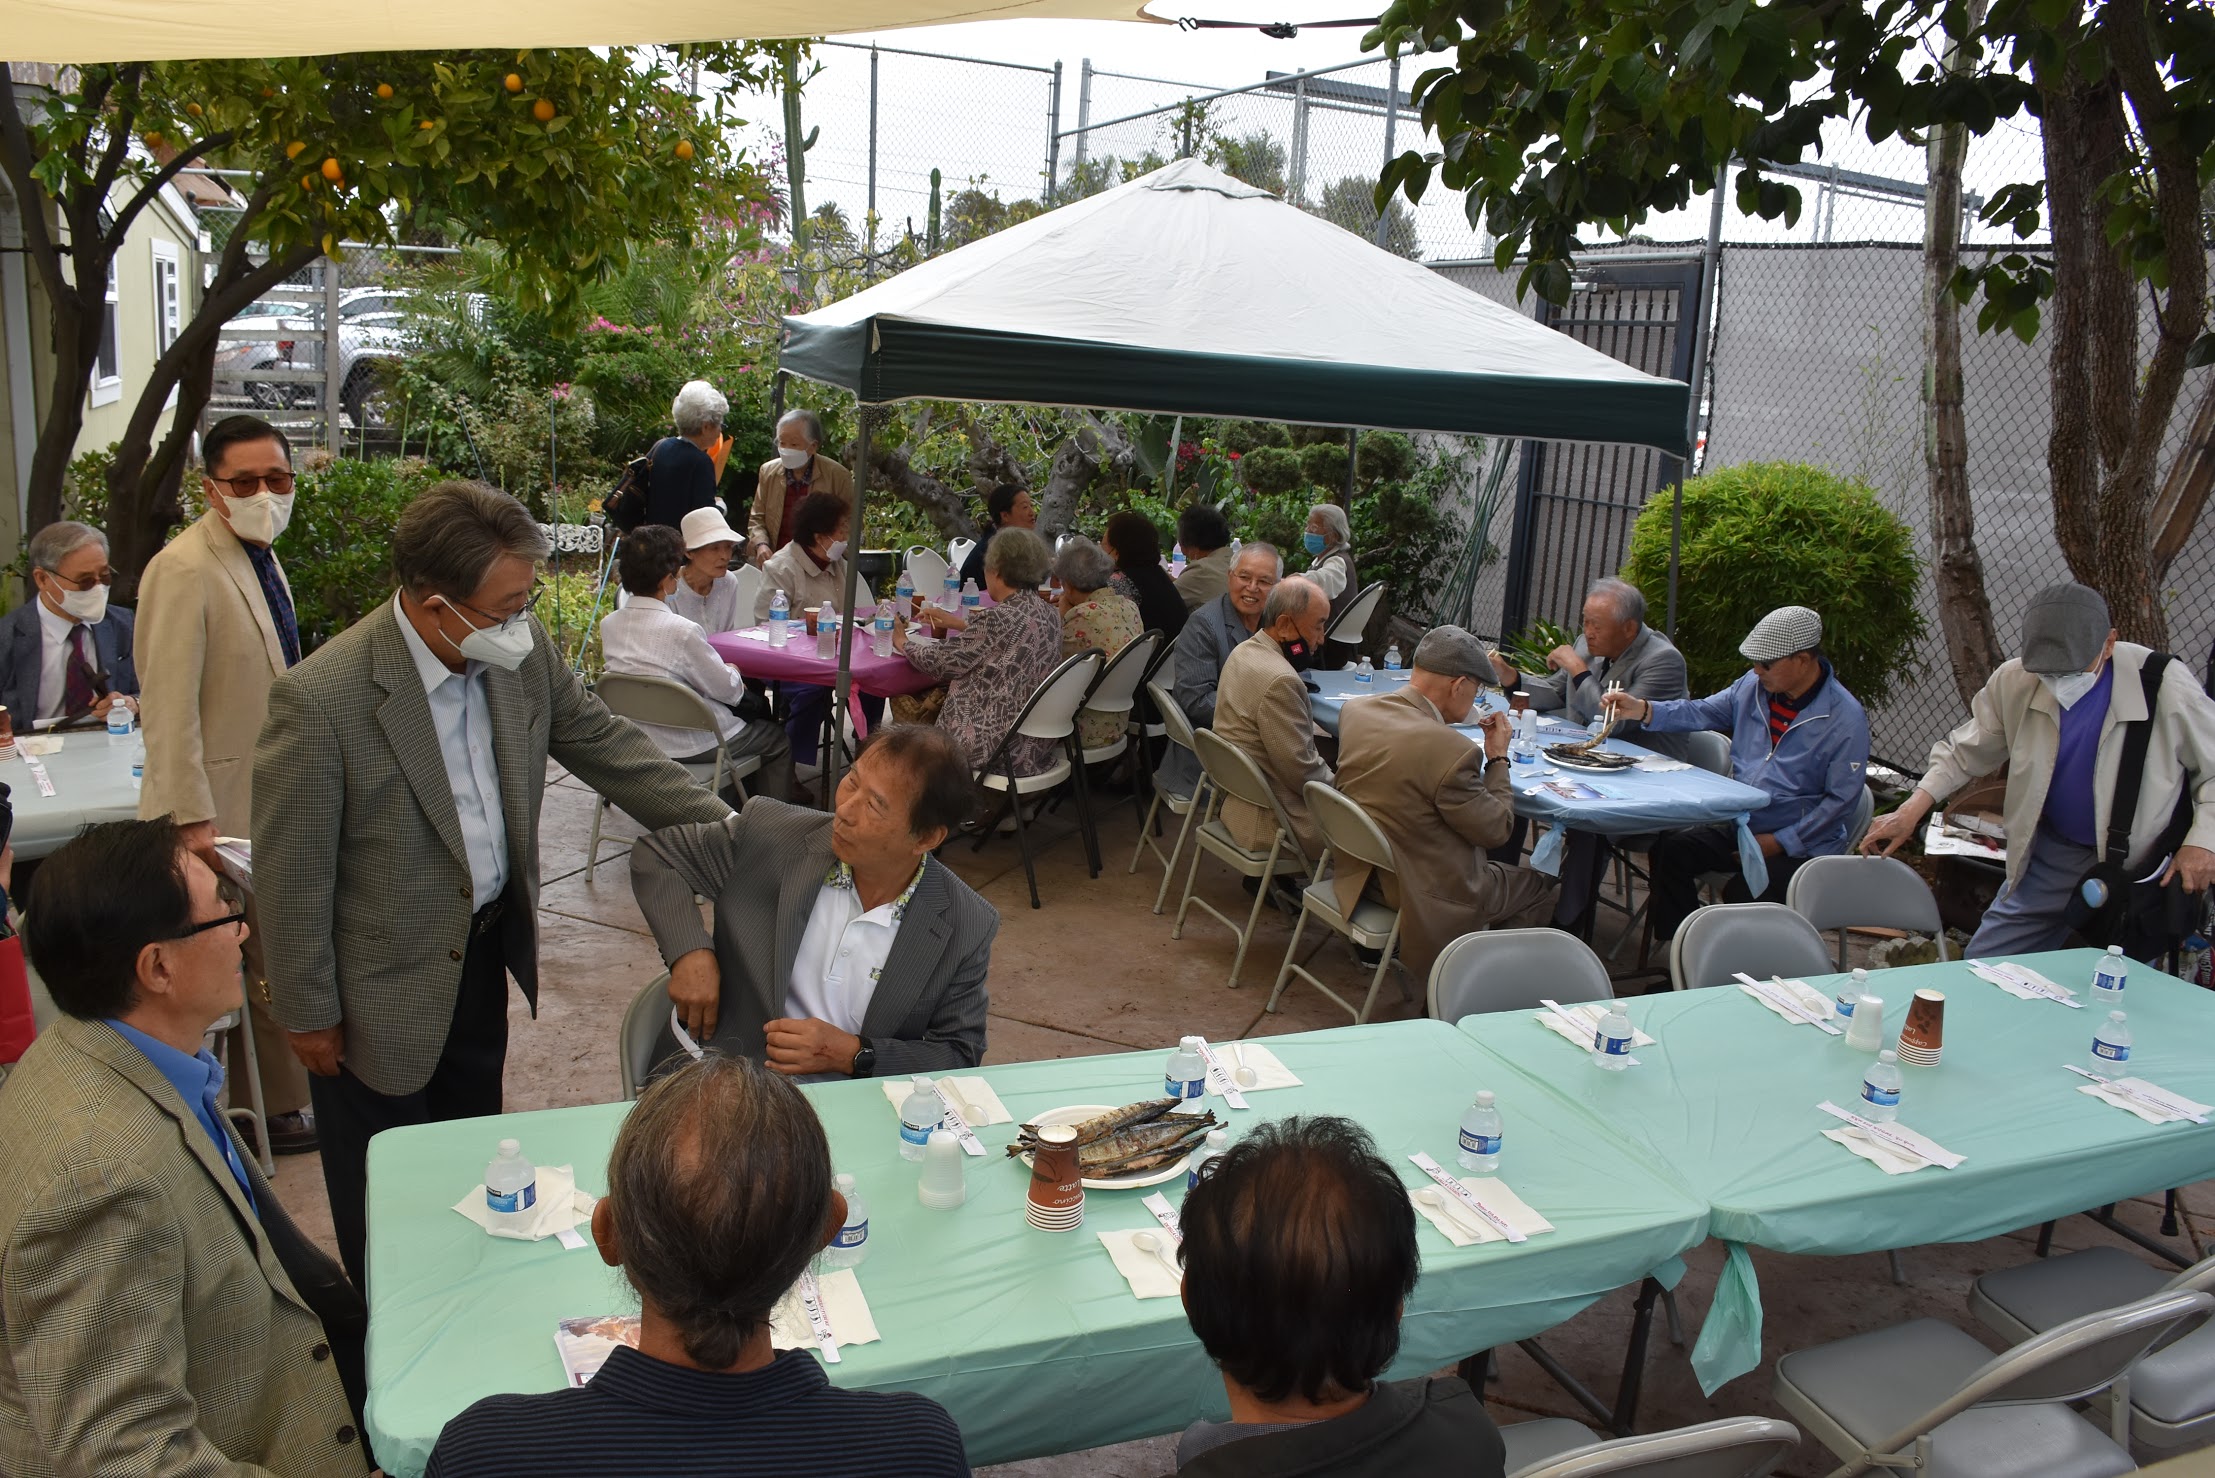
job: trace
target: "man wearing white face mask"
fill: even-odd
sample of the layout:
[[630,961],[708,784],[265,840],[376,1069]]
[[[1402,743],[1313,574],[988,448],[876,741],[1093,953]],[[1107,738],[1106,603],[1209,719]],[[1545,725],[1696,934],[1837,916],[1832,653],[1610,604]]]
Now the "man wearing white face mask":
[[103,719],[116,702],[135,712],[138,680],[133,660],[133,612],[107,601],[112,574],[106,536],[82,522],[62,521],[47,526],[32,537],[27,548],[36,595],[0,621],[0,700],[17,726],[27,731],[34,721]]
[[[202,436],[202,495],[208,511],[152,557],[141,576],[136,634],[146,757],[138,815],[144,820],[168,815],[184,828],[186,844],[211,861],[217,835],[247,836],[252,824],[252,755],[274,679],[302,657],[290,587],[273,546],[291,518],[296,495],[288,440],[275,427],[251,415],[221,419]],[[250,917],[245,960],[250,1014],[274,1153],[301,1153],[316,1149],[306,1078],[269,1009],[257,917]]]
[[325,1178],[341,1257],[358,1283],[364,1275],[364,1166],[369,1137],[390,1127],[501,1112],[510,973],[535,1009],[540,806],[550,757],[650,829],[722,820],[730,811],[630,723],[612,716],[569,669],[529,612],[547,539],[519,501],[479,483],[447,482],[422,493],[402,514],[392,538],[399,592],[275,683],[255,759],[254,856],[261,925],[277,1012],[312,1077]]
[[[1971,717],[1932,748],[1925,776],[1907,802],[1872,825],[1861,850],[1888,856],[1913,834],[1942,799],[2005,763],[2010,767],[2003,813],[2008,837],[2005,885],[1970,942],[1969,957],[2019,954],[2061,948],[2073,926],[2064,913],[2108,842],[2117,778],[2129,729],[2151,720],[2136,808],[2128,821],[2125,870],[2195,894],[2215,883],[2215,707],[2183,662],[2166,663],[2149,713],[2143,675],[2155,654],[2142,645],[2119,642],[2101,594],[2079,584],[2059,584],[2035,594],[2025,612],[2021,656],[2000,666],[1971,703]],[[2168,834],[2183,821],[2181,840]]]

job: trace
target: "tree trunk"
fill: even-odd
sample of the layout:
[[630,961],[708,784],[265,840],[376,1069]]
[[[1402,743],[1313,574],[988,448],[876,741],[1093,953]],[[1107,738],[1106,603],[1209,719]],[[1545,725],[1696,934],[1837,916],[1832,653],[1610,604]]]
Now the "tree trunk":
[[871,467],[856,470],[857,477],[871,477],[870,487],[885,489],[922,510],[946,538],[978,536],[978,528],[967,512],[965,496],[912,466],[910,449],[905,446],[884,447],[881,442],[872,448]]
[[2190,538],[2215,486],[2215,372],[2203,377],[2199,402],[2188,436],[2155,501],[2151,523],[2153,534],[2152,560],[2155,579],[2162,578]]
[[[1949,288],[1958,266],[1961,223],[1961,174],[1967,146],[1967,129],[1958,125],[1933,129],[1927,145],[1929,182],[1926,195],[1924,449],[1928,476],[1940,624],[1957,690],[1966,706],[2002,659],[1974,533],[1974,517],[1968,481],[1959,305]],[[1957,45],[1948,50],[1947,71],[1965,71],[1964,51]],[[1969,27],[1973,30],[1983,23],[1985,0],[1971,0]]]

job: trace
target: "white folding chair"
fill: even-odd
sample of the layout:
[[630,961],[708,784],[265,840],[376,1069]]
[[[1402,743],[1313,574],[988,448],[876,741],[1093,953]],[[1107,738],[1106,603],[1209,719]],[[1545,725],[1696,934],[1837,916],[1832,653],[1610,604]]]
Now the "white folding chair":
[[1847,854],[1813,858],[1801,866],[1788,885],[1785,904],[1820,931],[1836,930],[1838,970],[1849,969],[1848,933],[1855,928],[1878,928],[1927,934],[1936,940],[1941,961],[1947,958],[1947,940],[1934,893],[1914,869],[1896,857],[1865,857]]
[[1558,1418],[1517,1423],[1501,1428],[1509,1478],[1624,1478],[1628,1475],[1645,1475],[1649,1478],[1765,1478],[1794,1452],[1801,1435],[1790,1423],[1768,1418],[1736,1417],[1663,1432],[1601,1441],[1580,1423]]
[[657,1064],[654,1051],[663,1025],[670,1020],[672,1007],[669,991],[669,974],[665,971],[643,987],[626,1010],[619,1031],[619,1068],[625,1100],[636,1100],[645,1087]]
[[1325,644],[1333,642],[1359,646],[1365,638],[1367,629],[1381,602],[1385,588],[1382,581],[1374,581],[1359,591],[1354,598],[1326,628]]
[[957,537],[951,540],[948,547],[947,562],[956,571],[960,570],[976,546],[977,539]]
[[[1395,878],[1399,870],[1389,839],[1360,805],[1325,783],[1308,781],[1302,793],[1326,845],[1312,879],[1303,890],[1300,912],[1265,1010],[1273,1012],[1294,974],[1348,1011],[1357,1025],[1366,1023],[1387,970],[1396,964],[1401,922],[1401,910],[1359,897],[1350,910],[1341,907],[1328,863],[1334,859],[1348,859]],[[1380,952],[1364,1003],[1357,1008],[1296,960],[1300,939],[1310,915],[1360,947]]]
[[1831,974],[1831,964],[1823,938],[1808,921],[1782,904],[1754,902],[1705,906],[1692,912],[1670,942],[1670,970],[1673,989],[1683,990],[1730,984],[1738,971],[1762,980],[1773,974],[1791,977]]
[[[1072,762],[1077,750],[1076,717],[1105,657],[1097,648],[1089,648],[1066,659],[1044,679],[975,777],[977,785],[1003,797],[1002,810],[1011,811],[1034,910],[1041,906],[1022,802],[1024,797],[1053,789],[1074,775],[1079,799],[1080,822],[1089,861],[1097,858],[1097,842],[1093,831],[1083,767]],[[1012,772],[1011,747],[1018,737],[1055,740],[1060,746],[1060,757],[1047,769],[1035,775],[1015,776]],[[973,850],[980,850],[997,825],[997,814],[981,829]]]
[[[1193,746],[1208,784],[1205,811],[1196,832],[1183,898],[1171,938],[1181,939],[1186,918],[1194,904],[1232,930],[1239,942],[1228,983],[1235,988],[1261,911],[1276,877],[1312,878],[1312,869],[1281,805],[1255,760],[1208,729],[1193,730]],[[1242,876],[1257,879],[1256,898],[1243,927],[1193,892],[1201,854],[1210,854]],[[1250,850],[1238,842],[1219,817],[1225,797],[1237,798],[1274,816],[1275,830],[1267,851]]]
[[1614,990],[1605,965],[1586,943],[1572,934],[1551,927],[1472,932],[1450,942],[1435,959],[1428,982],[1428,1015],[1441,1021],[1456,1022],[1469,1015],[1538,1008],[1543,997],[1567,1004],[1613,1000]]
[[[1164,910],[1167,889],[1171,884],[1176,863],[1208,787],[1204,770],[1190,793],[1181,796],[1162,787],[1157,778],[1150,783],[1154,794],[1140,825],[1139,837],[1128,871],[1134,874],[1145,851],[1151,850],[1163,864],[1164,874],[1152,912],[1159,916]],[[1156,678],[1149,678],[1145,687],[1162,722],[1163,733],[1169,743],[1192,751],[1194,730],[1169,689]],[[1170,852],[1163,855],[1153,837],[1158,815],[1163,806],[1182,819]]]
[[[1115,739],[1109,744],[1082,749],[1082,762],[1088,767],[1109,763],[1130,750],[1133,713],[1139,686],[1153,668],[1155,656],[1164,640],[1159,630],[1148,629],[1127,643],[1100,671],[1080,713],[1080,728],[1084,714],[1114,714],[1122,720]],[[1134,810],[1143,820],[1142,784],[1134,773],[1132,791]],[[1091,859],[1093,876],[1098,876],[1102,861],[1096,856]],[[1143,753],[1136,769],[1143,770]]]
[[[714,758],[680,762],[693,777],[713,792],[720,793],[728,782],[743,802],[745,791],[739,780],[761,769],[759,755],[731,756],[721,734],[721,711],[686,685],[669,679],[641,675],[604,673],[594,691],[612,714],[635,722],[703,732],[714,739]],[[609,802],[605,796],[597,796],[588,847],[587,881],[595,880],[604,818]]]
[[930,546],[917,545],[909,548],[906,555],[906,565],[915,593],[919,599],[928,600],[935,598],[941,593],[945,576],[949,566],[947,558]]
[[761,593],[767,578],[758,566],[742,563],[732,571],[736,582],[735,621],[740,628],[755,625],[755,614]]

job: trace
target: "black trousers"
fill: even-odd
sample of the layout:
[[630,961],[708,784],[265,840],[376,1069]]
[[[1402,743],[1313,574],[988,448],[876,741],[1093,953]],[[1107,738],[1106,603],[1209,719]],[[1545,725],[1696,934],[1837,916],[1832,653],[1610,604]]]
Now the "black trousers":
[[[507,1032],[508,984],[500,916],[505,904],[498,901],[475,914],[465,952],[454,1013],[439,1060],[428,1083],[417,1092],[392,1096],[375,1091],[342,1066],[335,1078],[310,1074],[310,1088],[320,1142],[323,1173],[342,1263],[355,1286],[368,1294],[365,1261],[366,1152],[372,1135],[397,1127],[500,1113]],[[488,1162],[497,1147],[486,1148]]]
[[1808,858],[1783,855],[1767,858],[1768,884],[1758,900],[1748,891],[1740,869],[1736,825],[1716,822],[1665,835],[1658,839],[1651,850],[1651,918],[1656,940],[1669,941],[1686,917],[1699,905],[1698,884],[1703,874],[1730,873],[1724,892],[1725,901],[1736,903],[1752,901],[1783,902],[1792,876]]

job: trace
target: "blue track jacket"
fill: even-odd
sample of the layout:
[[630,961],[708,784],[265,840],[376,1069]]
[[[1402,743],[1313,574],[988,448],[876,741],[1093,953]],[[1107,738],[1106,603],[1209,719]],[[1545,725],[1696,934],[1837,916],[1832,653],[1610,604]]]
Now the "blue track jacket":
[[1645,728],[1659,732],[1711,730],[1730,734],[1733,778],[1768,793],[1771,801],[1749,819],[1754,834],[1773,833],[1784,855],[1804,858],[1843,852],[1849,823],[1865,786],[1871,734],[1864,707],[1840,684],[1827,660],[1817,689],[1773,750],[1770,744],[1768,698],[1753,670],[1745,673],[1729,688],[1709,697],[1655,702]]

